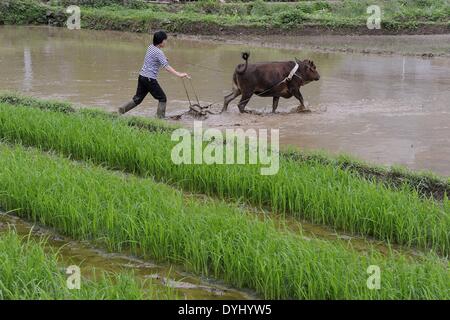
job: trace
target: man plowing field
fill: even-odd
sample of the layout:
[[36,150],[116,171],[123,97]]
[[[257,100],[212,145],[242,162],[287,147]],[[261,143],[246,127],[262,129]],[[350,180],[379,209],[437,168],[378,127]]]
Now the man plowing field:
[[167,35],[164,31],[157,31],[153,37],[153,44],[148,47],[143,66],[139,74],[137,90],[135,95],[131,101],[119,108],[118,112],[122,114],[126,113],[140,104],[149,92],[153,97],[153,98],[159,101],[157,112],[157,118],[164,118],[165,114],[167,99],[165,93],[158,83],[157,79],[160,68],[163,68],[174,75],[183,78],[190,76],[186,73],[178,72],[168,64],[168,60],[161,49],[166,45]]

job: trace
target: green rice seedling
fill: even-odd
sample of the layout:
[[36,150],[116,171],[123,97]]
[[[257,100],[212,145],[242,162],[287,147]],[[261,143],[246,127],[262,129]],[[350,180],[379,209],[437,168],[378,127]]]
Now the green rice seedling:
[[80,283],[80,289],[69,289],[67,285],[67,275],[64,268],[61,264],[57,251],[44,249],[46,240],[42,238],[38,240],[34,240],[29,237],[20,237],[12,228],[5,232],[0,234],[0,300],[11,300],[63,299],[67,300],[80,299],[86,300],[111,299],[128,299],[133,300],[167,298],[176,297],[167,293],[157,295],[154,289],[139,281],[130,273],[96,273],[93,278],[82,277]]
[[287,159],[303,162],[316,162],[327,165],[332,165],[357,174],[364,178],[378,181],[383,183],[392,188],[401,188],[407,186],[420,194],[423,198],[428,198],[432,197],[437,200],[442,200],[445,194],[450,194],[450,179],[437,176],[431,172],[414,172],[403,167],[399,168],[394,166],[388,167],[370,164],[359,159],[346,155],[333,156],[322,150],[316,151],[306,151],[291,147],[289,147],[281,152],[281,156]]
[[45,100],[28,97],[16,92],[11,92],[5,91],[0,93],[0,102],[1,102],[13,105],[18,105],[58,112],[69,113],[77,113],[95,118],[107,119],[113,121],[118,121],[126,124],[130,126],[150,131],[165,132],[170,132],[179,127],[178,126],[169,124],[159,119],[150,119],[142,117],[131,116],[121,117],[117,114],[111,113],[92,107],[76,107],[70,103],[56,100]]
[[[394,254],[383,255],[370,249],[368,253],[358,253],[346,245],[314,239],[308,240],[287,230],[279,229],[271,219],[262,220],[234,206],[217,201],[187,197],[179,191],[150,179],[144,179],[94,166],[69,160],[65,157],[43,153],[35,149],[27,149],[17,145],[12,147],[2,144],[0,148],[0,207],[6,210],[17,209],[15,214],[39,222],[74,238],[102,242],[114,251],[129,250],[144,257],[181,264],[188,270],[205,276],[217,278],[237,287],[255,289],[263,298],[326,299],[449,299],[448,261],[430,254],[414,260]],[[381,287],[377,291],[367,286],[368,277],[367,270],[373,264],[381,269]]]
[[20,105],[32,107],[44,110],[48,110],[61,112],[66,113],[72,113],[77,111],[70,103],[54,100],[48,100],[38,99],[26,96],[16,92],[2,91],[0,94],[0,102],[9,104],[14,105]]
[[[387,186],[397,188],[400,186],[408,185],[424,197],[433,197],[438,200],[441,200],[445,194],[450,194],[450,180],[439,177],[429,172],[413,172],[402,168],[400,171],[395,168],[390,168],[377,165],[369,164],[359,159],[346,155],[342,155],[334,156],[321,150],[317,151],[310,151],[300,150],[288,146],[287,150],[282,150],[280,156],[289,160],[293,160],[301,162],[319,162],[320,164],[331,165],[356,173],[361,176],[368,179],[375,179],[386,184]],[[179,127],[156,119],[150,119],[138,116],[128,117],[118,117],[115,113],[110,113],[94,108],[87,107],[77,108],[69,103],[65,102],[50,100],[38,99],[25,96],[19,93],[5,91],[7,92],[0,92],[0,102],[4,102],[10,105],[20,105],[54,111],[67,112],[78,112],[86,116],[97,117],[114,121],[122,119],[130,126],[150,131],[166,132],[169,133]]]
[[406,186],[393,189],[379,182],[365,179],[350,171],[320,162],[302,162],[281,158],[279,172],[272,176],[260,176],[260,165],[176,165],[171,160],[171,151],[175,144],[167,134],[158,132],[152,133],[131,128],[124,123],[89,117],[82,114],[65,114],[2,104],[0,108],[0,137],[11,142],[17,142],[47,150],[53,150],[75,159],[85,160],[166,182],[189,191],[217,196],[226,199],[240,200],[257,206],[266,207],[278,212],[286,213],[315,223],[329,225],[344,231],[373,237],[393,243],[432,249],[448,256],[450,245],[450,217],[447,205],[427,199],[422,199],[417,192]]

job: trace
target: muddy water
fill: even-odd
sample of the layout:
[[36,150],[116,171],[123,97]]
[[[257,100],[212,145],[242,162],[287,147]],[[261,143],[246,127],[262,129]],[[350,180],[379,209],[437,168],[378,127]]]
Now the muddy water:
[[[444,57],[429,59],[410,57],[315,52],[307,50],[259,47],[248,44],[222,44],[211,41],[172,38],[165,50],[171,64],[177,69],[191,73],[202,103],[219,102],[216,106],[219,110],[223,95],[230,91],[232,70],[240,60],[240,52],[244,49],[251,50],[251,61],[289,60],[295,57],[314,59],[322,76],[319,82],[309,84],[302,91],[308,105],[312,110],[312,114],[239,115],[235,103],[231,104],[228,113],[208,117],[204,125],[224,128],[232,126],[280,129],[281,143],[309,149],[325,149],[331,152],[349,153],[364,159],[383,164],[403,164],[413,169],[430,170],[446,176],[450,174],[450,59]],[[134,94],[137,76],[150,38],[148,35],[112,32],[76,31],[43,27],[0,27],[0,89],[15,89],[37,97],[65,99],[76,103],[100,106],[112,112]],[[187,101],[181,81],[161,70],[160,81],[169,98],[168,114],[177,114],[187,109]],[[150,98],[130,113],[148,116],[154,116],[156,103]],[[272,99],[255,97],[250,101],[248,108],[269,112]],[[294,99],[280,101],[280,112],[287,111],[298,105]],[[186,125],[192,125],[192,119],[183,119]],[[391,44],[395,42],[391,35],[386,41]],[[290,40],[287,46],[292,47],[295,40]],[[377,37],[376,42],[383,42],[383,37]],[[409,38],[400,38],[403,44]]]
[[25,236],[30,234],[37,239],[42,236],[48,239],[47,245],[46,249],[58,250],[62,266],[79,265],[83,276],[90,277],[94,271],[106,271],[111,272],[132,271],[138,279],[145,280],[153,284],[155,289],[161,291],[163,296],[169,286],[177,296],[182,299],[253,299],[257,298],[253,293],[236,290],[214,282],[199,278],[181,271],[176,266],[164,265],[138,259],[134,257],[120,254],[110,253],[94,247],[88,242],[84,242],[74,241],[68,238],[61,236],[49,229],[33,224],[27,222],[15,216],[0,212],[0,234],[7,231],[9,227],[14,227],[19,234]]

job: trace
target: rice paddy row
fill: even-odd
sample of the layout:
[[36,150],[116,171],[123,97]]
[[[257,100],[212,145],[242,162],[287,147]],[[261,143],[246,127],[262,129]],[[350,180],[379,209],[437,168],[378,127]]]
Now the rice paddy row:
[[[95,300],[104,299],[154,299],[161,298],[148,289],[142,282],[138,282],[131,273],[97,273],[94,279],[80,278],[80,289],[70,288],[67,284],[68,276],[65,269],[61,266],[58,252],[54,251],[50,252],[44,249],[46,240],[42,237],[39,241],[26,237],[21,237],[11,228],[7,233],[0,233],[0,300],[36,299],[71,299]],[[162,298],[175,297],[166,293]]]
[[[422,197],[427,198],[433,197],[438,200],[442,200],[445,196],[450,194],[450,178],[445,179],[436,175],[431,172],[414,172],[402,167],[386,167],[378,165],[369,164],[359,159],[343,154],[337,156],[333,156],[322,151],[309,151],[299,150],[290,147],[280,152],[281,157],[299,162],[317,162],[328,165],[332,165],[357,174],[364,178],[373,179],[385,183],[390,187],[399,188],[406,184],[419,193]],[[85,108],[75,107],[71,103],[54,100],[37,99],[14,92],[5,91],[0,93],[0,102],[12,105],[21,105],[46,110],[67,113],[80,113],[85,115],[109,120],[122,122],[132,127],[136,127],[144,130],[170,133],[180,127],[157,119],[134,116],[122,117],[94,107]]]
[[74,113],[78,113],[95,118],[99,118],[116,121],[127,125],[131,127],[135,127],[153,132],[170,132],[179,127],[158,119],[146,118],[133,116],[121,117],[117,114],[105,112],[99,109],[91,108],[87,108],[81,109],[74,106],[70,103],[61,101],[53,100],[38,99],[22,95],[17,93],[5,91],[0,91],[0,102],[12,105],[21,105],[39,109],[65,113],[69,114]]
[[283,151],[281,156],[299,162],[318,162],[323,164],[330,165],[349,171],[369,180],[373,180],[384,183],[385,185],[394,189],[401,188],[406,185],[410,187],[413,192],[417,192],[422,198],[431,198],[440,201],[450,194],[450,177],[441,177],[429,171],[419,172],[412,171],[402,166],[393,166],[389,167],[371,164],[346,154],[342,154],[335,156],[322,151],[300,151],[289,147],[288,150]]
[[373,237],[388,242],[431,249],[447,256],[450,246],[450,200],[445,196],[442,202],[423,199],[406,185],[394,190],[384,184],[367,180],[347,170],[317,161],[300,162],[284,158],[280,159],[280,170],[276,176],[260,176],[259,165],[175,165],[171,160],[171,153],[174,143],[167,133],[138,130],[121,121],[113,121],[81,113],[65,113],[45,111],[33,108],[0,104],[0,138],[13,143],[17,142],[47,150],[53,150],[75,159],[92,161],[96,163],[172,184],[185,190],[217,196],[221,198],[245,201],[253,205],[292,215],[319,224],[329,225],[347,232]]
[[[386,257],[374,250],[366,254],[360,254],[346,246],[313,239],[309,241],[286,230],[281,232],[270,219],[262,221],[255,216],[223,202],[186,197],[180,191],[154,181],[111,171],[100,167],[71,161],[64,157],[45,153],[35,149],[27,149],[19,145],[11,146],[0,144],[0,173],[0,207],[9,210],[14,210],[17,215],[42,223],[74,238],[100,241],[112,251],[129,250],[144,257],[177,263],[198,274],[223,280],[239,288],[252,288],[264,298],[332,299],[446,299],[450,297],[449,288],[448,261],[431,255],[413,261],[402,256],[393,254]],[[381,286],[379,290],[367,287],[369,275],[366,270],[371,264],[381,269]]]

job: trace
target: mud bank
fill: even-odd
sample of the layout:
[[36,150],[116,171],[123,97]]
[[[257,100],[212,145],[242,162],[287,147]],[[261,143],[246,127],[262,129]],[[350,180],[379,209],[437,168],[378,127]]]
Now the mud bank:
[[435,57],[450,57],[450,33],[443,34],[415,35],[354,35],[350,34],[340,35],[332,35],[320,34],[312,36],[305,34],[299,34],[295,36],[285,34],[281,35],[268,34],[262,35],[256,35],[240,34],[239,36],[231,35],[200,35],[180,34],[174,33],[172,35],[180,39],[203,41],[208,41],[238,45],[248,45],[260,47],[279,49],[308,50],[313,50],[317,52],[330,53],[353,53],[383,55],[397,55],[417,57],[428,59]]

